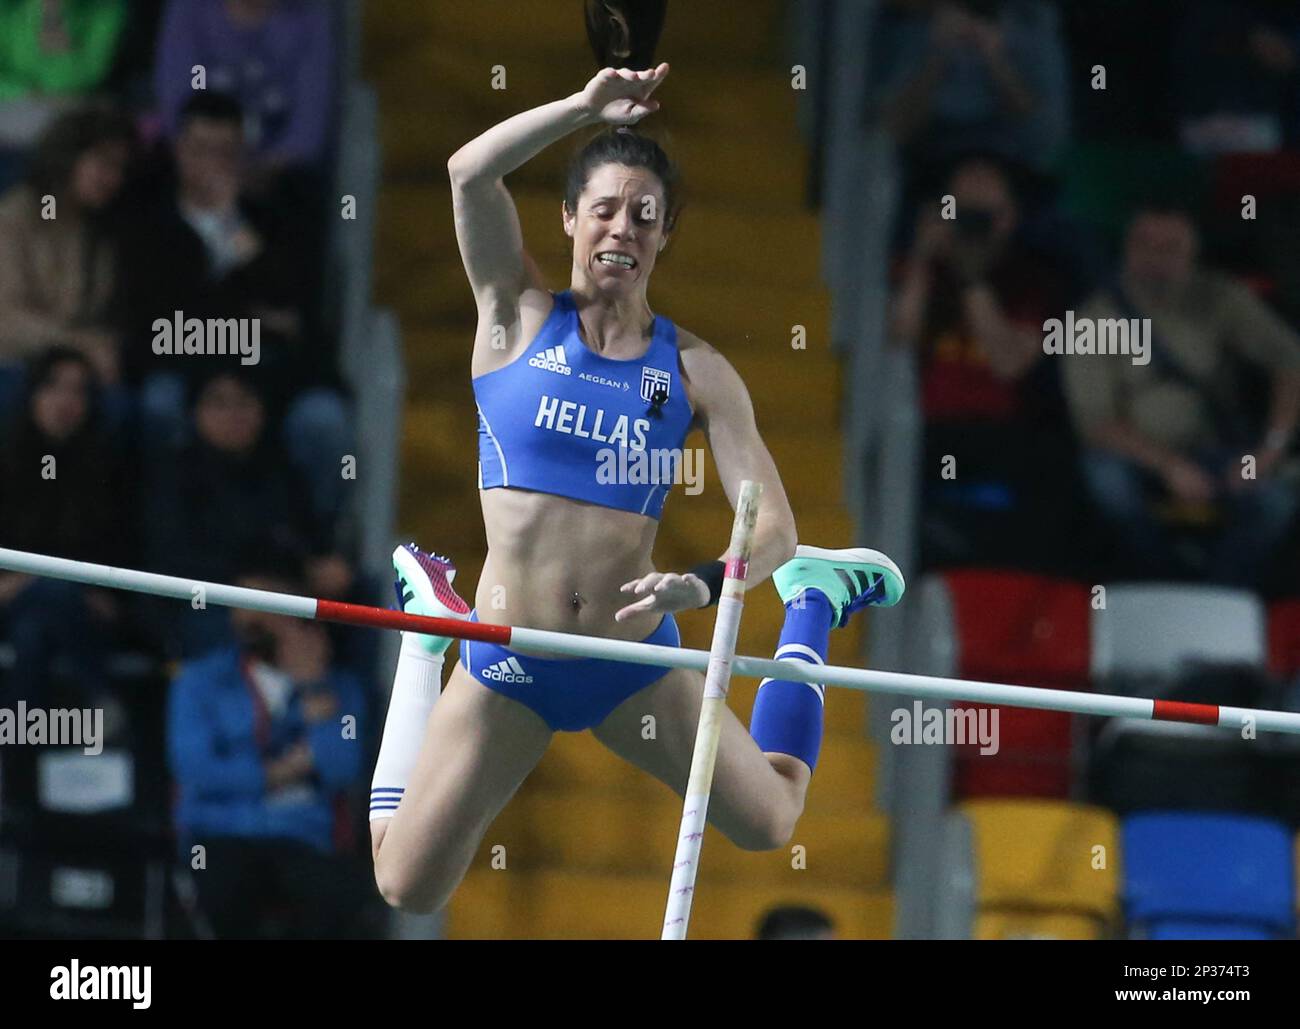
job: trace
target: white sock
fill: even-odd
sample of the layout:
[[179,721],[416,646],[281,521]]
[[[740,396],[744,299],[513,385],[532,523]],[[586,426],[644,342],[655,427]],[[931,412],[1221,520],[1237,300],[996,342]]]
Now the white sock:
[[428,653],[419,634],[403,632],[401,645],[379,753],[372,782],[369,817],[371,821],[392,817],[405,790],[424,737],[427,720],[440,693],[444,655]]

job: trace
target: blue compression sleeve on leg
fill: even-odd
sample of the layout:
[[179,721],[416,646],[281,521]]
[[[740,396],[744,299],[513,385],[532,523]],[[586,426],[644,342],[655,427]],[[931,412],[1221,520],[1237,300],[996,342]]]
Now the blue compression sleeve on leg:
[[[804,761],[811,769],[815,768],[823,732],[824,686],[784,680],[763,679],[757,694],[750,723],[750,734],[764,753],[786,753]],[[830,631],[835,615],[832,605],[820,591],[810,589],[794,600],[786,604],[786,615],[775,658],[802,660],[812,664],[826,664]]]

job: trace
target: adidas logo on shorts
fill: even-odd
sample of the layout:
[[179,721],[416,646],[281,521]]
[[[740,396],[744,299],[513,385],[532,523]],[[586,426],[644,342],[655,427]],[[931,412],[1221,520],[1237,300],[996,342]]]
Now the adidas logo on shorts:
[[504,683],[532,683],[534,680],[533,676],[527,674],[516,657],[512,657],[488,666],[480,671],[483,678],[493,681]]
[[567,376],[572,375],[572,370],[566,359],[563,346],[562,345],[549,348],[529,359],[528,364],[532,367],[562,374]]

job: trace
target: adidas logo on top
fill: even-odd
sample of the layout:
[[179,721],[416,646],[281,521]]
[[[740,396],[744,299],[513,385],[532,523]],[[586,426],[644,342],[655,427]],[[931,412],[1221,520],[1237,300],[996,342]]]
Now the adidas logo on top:
[[516,657],[512,657],[488,666],[482,670],[481,674],[485,679],[505,683],[532,683],[534,680],[533,676],[527,674]]
[[563,346],[561,345],[546,349],[528,360],[528,364],[532,367],[562,374],[567,376],[572,374],[572,370],[566,359]]

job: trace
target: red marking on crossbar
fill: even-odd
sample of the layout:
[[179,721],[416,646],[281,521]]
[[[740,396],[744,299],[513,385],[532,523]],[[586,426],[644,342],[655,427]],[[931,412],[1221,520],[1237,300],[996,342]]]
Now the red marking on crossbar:
[[465,620],[439,618],[326,600],[317,600],[316,619],[321,620],[392,629],[398,629],[504,645],[509,645],[512,630],[510,626],[491,625]]
[[1161,700],[1154,700],[1153,719],[1195,723],[1209,725],[1219,725],[1219,706],[1195,703]]
[[725,577],[744,581],[747,577],[748,565],[748,561],[742,558],[728,558],[725,567]]

